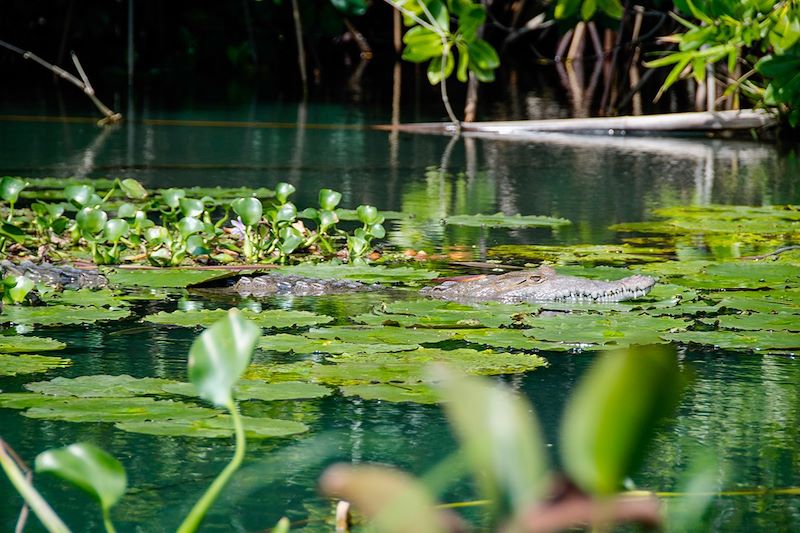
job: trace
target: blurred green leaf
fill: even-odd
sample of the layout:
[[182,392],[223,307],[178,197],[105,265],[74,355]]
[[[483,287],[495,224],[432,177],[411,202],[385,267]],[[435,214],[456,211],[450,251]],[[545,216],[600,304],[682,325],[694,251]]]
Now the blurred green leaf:
[[646,346],[602,355],[583,378],[565,408],[561,431],[561,448],[564,467],[569,476],[582,490],[595,495],[610,495],[620,490],[624,478],[631,473],[643,455],[650,436],[661,417],[669,413],[677,404],[684,381],[680,372],[674,347]]
[[287,202],[288,197],[296,191],[295,187],[289,183],[281,182],[276,185],[275,191],[275,195],[281,205]]
[[127,485],[127,478],[124,468],[121,463],[105,451],[90,443],[77,443],[63,448],[45,451],[37,456],[35,462],[35,468],[38,473],[47,472],[60,477],[84,491],[100,502],[102,509],[106,512],[120,499],[125,492]]
[[239,198],[233,201],[231,205],[234,211],[241,219],[246,226],[252,226],[257,224],[261,219],[263,212],[263,205],[259,199],[252,197],[245,198]]
[[446,412],[453,428],[461,443],[484,498],[492,502],[496,518],[518,512],[543,498],[550,486],[550,477],[544,444],[538,422],[527,402],[507,389],[476,378],[456,376],[445,368],[438,368],[435,377],[439,378]]
[[200,397],[220,406],[229,406],[232,402],[232,388],[249,364],[254,349],[260,334],[260,329],[252,323],[242,318],[237,310],[231,310],[226,317],[216,323],[198,337],[192,345],[189,355],[188,372],[190,380],[198,390]]
[[6,176],[0,179],[0,198],[9,203],[14,204],[17,202],[20,192],[29,185],[29,183],[19,178]]
[[121,188],[127,197],[132,199],[139,200],[145,199],[148,195],[147,190],[136,179],[129,178],[121,180],[120,185]]

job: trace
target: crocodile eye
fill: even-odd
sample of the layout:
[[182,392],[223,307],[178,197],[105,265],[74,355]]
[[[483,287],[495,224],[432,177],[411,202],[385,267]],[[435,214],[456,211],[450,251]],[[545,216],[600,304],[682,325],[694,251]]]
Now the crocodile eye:
[[524,279],[519,282],[520,284],[523,283],[540,283],[543,281],[543,277],[538,275],[531,275]]

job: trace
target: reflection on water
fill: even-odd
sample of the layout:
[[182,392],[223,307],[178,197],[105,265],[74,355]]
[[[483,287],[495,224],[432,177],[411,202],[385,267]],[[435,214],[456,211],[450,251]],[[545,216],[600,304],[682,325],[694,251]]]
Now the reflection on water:
[[[118,128],[100,131],[90,124],[0,121],[0,173],[30,176],[133,176],[154,187],[202,185],[272,186],[281,179],[298,186],[298,206],[315,205],[320,187],[341,190],[345,207],[365,203],[414,215],[398,223],[389,240],[399,248],[447,249],[454,258],[483,258],[485,249],[496,243],[611,242],[617,236],[606,228],[615,222],[645,220],[651,208],[680,204],[738,203],[745,204],[800,203],[797,159],[773,146],[741,141],[636,137],[584,137],[548,134],[520,140],[412,136],[367,129],[365,116],[344,108],[313,106],[297,108],[253,107],[238,115],[233,111],[211,111],[201,116],[185,114],[155,115],[150,122],[129,122]],[[322,467],[335,459],[393,463],[420,475],[454,450],[452,438],[438,407],[374,402],[336,396],[317,400],[274,404],[244,403],[246,413],[296,419],[312,426],[309,435],[250,443],[246,467],[209,520],[209,530],[244,531],[268,528],[284,513],[297,520],[320,515],[330,507],[314,493],[315,481]],[[677,416],[659,432],[646,464],[633,480],[641,487],[674,491],[676,476],[700,450],[719,458],[719,488],[799,486],[800,371],[792,358],[687,352],[682,359],[695,376]],[[42,450],[83,439],[103,444],[127,465],[133,489],[115,513],[123,530],[171,531],[232,453],[230,442],[141,436],[114,430],[110,424],[76,424],[29,420],[13,410],[0,410],[0,431],[26,459]],[[40,332],[67,342],[73,366],[52,375],[123,374],[184,379],[186,354],[195,332],[181,328],[145,327],[134,319],[107,327],[50,328]],[[551,367],[505,380],[533,400],[555,455],[560,415],[565,400],[593,355],[550,354]],[[717,499],[707,529],[725,531],[800,529],[800,505],[796,497],[728,497]],[[504,231],[443,226],[438,222],[447,215],[497,212],[564,216],[574,223],[555,234],[544,230]],[[303,309],[345,318],[366,310],[385,295],[365,294],[324,298],[269,298],[244,305]],[[86,498],[44,477],[37,482],[72,524],[87,524],[80,530],[99,531],[103,525]],[[138,315],[181,306],[230,306],[231,297],[194,292],[136,305]],[[16,514],[16,499],[0,498],[0,531],[12,530]],[[172,120],[236,120],[242,116],[265,123],[189,124]],[[444,496],[449,502],[474,497],[464,482]],[[21,391],[23,378],[2,378],[0,389]],[[12,494],[6,479],[1,479],[0,494]],[[274,355],[264,351],[256,356],[264,361]]]

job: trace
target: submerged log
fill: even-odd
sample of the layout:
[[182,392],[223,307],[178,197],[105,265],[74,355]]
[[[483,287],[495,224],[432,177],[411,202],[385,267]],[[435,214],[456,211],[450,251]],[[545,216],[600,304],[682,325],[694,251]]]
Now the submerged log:
[[[512,135],[518,136],[538,132],[565,132],[607,134],[612,135],[633,132],[645,134],[652,132],[698,132],[719,134],[778,126],[778,118],[763,110],[750,109],[712,112],[696,112],[635,116],[559,119],[507,121],[477,122],[462,124],[462,131],[477,135],[488,134],[493,136]],[[454,133],[453,125],[448,123],[419,123],[411,124],[377,126],[378,129],[393,130],[416,133]]]

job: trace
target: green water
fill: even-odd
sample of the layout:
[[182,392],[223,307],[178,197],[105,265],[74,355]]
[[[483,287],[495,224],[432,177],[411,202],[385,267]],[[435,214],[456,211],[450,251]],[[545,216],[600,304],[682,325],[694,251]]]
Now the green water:
[[[282,124],[228,125],[129,123],[107,133],[85,123],[0,121],[0,175],[49,176],[133,176],[150,186],[227,185],[272,186],[281,179],[297,185],[299,206],[315,203],[318,188],[330,187],[343,192],[343,207],[369,202],[380,208],[415,213],[415,219],[392,228],[388,246],[446,252],[458,260],[484,260],[487,248],[498,243],[606,243],[616,238],[606,227],[615,222],[645,220],[653,207],[683,204],[731,203],[744,204],[800,203],[800,173],[792,151],[752,142],[693,139],[543,137],[527,141],[463,139],[451,144],[448,138],[390,134],[365,127],[388,118],[338,106],[265,106],[240,110],[208,110],[203,112],[146,114],[146,118],[278,122]],[[318,521],[332,506],[316,494],[315,481],[324,466],[335,460],[392,463],[420,475],[454,450],[454,443],[440,410],[434,406],[386,403],[335,396],[319,400],[244,405],[245,414],[278,415],[308,423],[311,432],[291,439],[250,441],[245,467],[205,523],[205,531],[260,531],[274,524],[284,513],[294,521],[311,519],[310,528],[330,531]],[[671,492],[690,459],[702,450],[719,459],[719,486],[727,489],[800,487],[800,368],[794,358],[718,352],[683,352],[682,365],[694,378],[676,416],[660,430],[643,468],[633,478],[640,487]],[[117,431],[109,424],[75,424],[27,419],[14,410],[0,410],[0,433],[27,460],[44,449],[86,439],[101,445],[126,464],[132,489],[113,513],[121,531],[172,531],[232,453],[231,443],[218,440],[149,437]],[[152,325],[143,330],[135,318],[106,326],[46,328],[36,331],[66,342],[74,366],[29,378],[0,378],[3,391],[21,390],[24,381],[102,373],[184,379],[186,352],[196,332]],[[551,367],[503,379],[533,400],[555,458],[559,418],[565,400],[594,355],[547,354]],[[729,496],[716,499],[703,529],[721,531],[780,531],[800,529],[800,497]],[[497,212],[564,216],[574,223],[561,231],[448,228],[429,222],[451,214]],[[36,482],[75,531],[101,531],[99,516],[89,499],[44,477]],[[261,305],[315,310],[345,317],[369,308],[374,295],[351,297],[267,299]],[[169,299],[139,304],[134,316],[180,307],[230,305],[230,301],[209,301],[203,294],[174,292]],[[12,531],[19,503],[5,479],[0,480],[0,531]],[[469,483],[458,482],[443,498],[449,502],[475,498]]]

